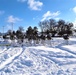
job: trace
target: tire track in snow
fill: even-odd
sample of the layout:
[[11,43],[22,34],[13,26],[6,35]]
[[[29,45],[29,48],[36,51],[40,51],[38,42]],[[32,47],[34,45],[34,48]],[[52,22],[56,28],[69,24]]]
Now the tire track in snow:
[[22,53],[22,47],[18,52],[18,53],[7,59],[7,60],[0,64],[0,69],[1,71],[4,67],[12,62],[13,62],[14,59]]
[[[54,62],[55,64],[58,64],[58,65],[67,65],[67,62],[69,64],[75,63],[76,61],[71,61],[69,60],[69,62],[66,59],[72,59],[72,58],[75,58],[75,56],[73,54],[67,51],[63,50],[62,51],[64,51],[66,53],[66,52],[71,55],[70,56],[68,55],[67,56],[60,55],[60,56],[57,55],[56,56],[53,56],[53,55],[49,55],[49,51],[48,54],[42,54],[40,51],[36,51],[34,50],[34,51],[32,50],[32,52],[31,53],[37,56],[37,57],[38,55],[42,57],[44,57]],[[63,60],[60,61],[59,58],[62,58]],[[59,48],[60,51],[62,50]],[[64,60],[65,60],[65,63]],[[65,58],[67,58],[65,59]],[[57,48],[58,49],[58,48]]]
[[76,58],[76,53],[72,51],[71,51],[68,49],[61,46],[63,45],[58,45],[60,46],[55,47],[63,51],[65,51],[71,54]]
[[[51,56],[51,58],[47,55],[42,54],[38,53],[41,51],[38,52],[37,50],[31,50],[31,54],[35,56],[39,57],[43,59],[44,58],[48,59],[53,62],[53,63],[58,64],[58,61],[55,61]],[[36,59],[38,62],[40,61]],[[30,48],[29,47],[29,49],[30,49]],[[44,53],[44,50],[43,51]],[[48,54],[49,54],[49,53],[48,52]]]
[[6,50],[7,52],[7,48],[3,49],[0,53],[1,54],[5,52]]

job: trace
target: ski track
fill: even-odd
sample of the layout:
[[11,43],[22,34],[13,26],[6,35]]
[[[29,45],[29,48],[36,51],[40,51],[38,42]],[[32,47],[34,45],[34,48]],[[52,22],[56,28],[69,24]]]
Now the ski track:
[[13,62],[13,60],[16,60],[14,59],[22,53],[22,49],[20,49],[18,53],[13,55],[13,56],[7,59],[7,60],[0,64],[0,70],[1,70],[7,65]]
[[[58,58],[65,58],[65,56],[61,56],[59,57],[59,56],[50,56],[48,51],[48,55],[45,55],[45,54],[39,54],[38,51],[34,50],[34,53],[33,50],[29,51],[31,48],[28,47],[25,49],[23,48],[23,50],[22,49],[18,53],[7,59],[7,60],[0,64],[0,70],[2,70],[6,65],[11,64],[17,57],[19,57],[24,51],[25,50],[26,56],[28,56],[28,58],[30,58],[30,56],[36,55],[35,56],[41,56],[49,59],[54,62],[54,63],[59,65],[75,64],[76,62],[67,62],[67,63],[63,63],[56,60],[53,57],[56,57],[56,59]],[[61,51],[62,50],[62,51],[65,51],[74,55],[75,57],[76,55],[67,49],[65,50],[65,48],[62,47],[59,47]],[[39,51],[39,52],[45,52],[45,51],[43,51],[43,50]],[[68,55],[67,58],[70,58]],[[4,53],[6,50],[3,52]],[[11,51],[10,49],[9,49]],[[33,53],[31,54],[31,53]],[[32,55],[32,54],[34,54]],[[63,49],[62,48],[63,48]],[[30,55],[31,54],[31,55]],[[74,57],[73,57],[74,58]]]
[[0,51],[0,55],[1,55],[7,52],[7,51],[11,51],[10,47],[9,49],[4,49],[1,53]]
[[62,47],[62,45],[58,45],[60,46],[55,47],[63,51],[65,51],[71,54],[76,58],[76,53],[68,49],[69,48]]
[[[49,59],[54,62],[54,63],[59,65],[60,66],[70,64],[76,64],[76,61],[70,61],[69,59],[75,58],[76,55],[75,55],[68,51],[65,50],[61,50],[63,51],[69,53],[67,54],[72,54],[69,56],[58,55],[60,56],[56,55],[57,56],[52,55],[49,55],[49,50],[47,54],[42,54],[41,52],[45,52],[46,53],[46,51],[38,50],[40,51],[36,50],[33,50],[35,51],[31,50],[31,53],[35,55],[36,56],[41,56]],[[61,58],[65,60],[65,62],[63,61],[57,60],[60,58]],[[69,61],[70,62],[67,62],[67,58]],[[62,49],[58,49],[60,50]]]
[[[39,56],[44,57],[50,60],[56,64],[60,63],[59,62],[54,60],[53,58],[48,56],[48,55],[41,54],[35,51],[36,50],[33,51],[32,49],[31,53],[36,56]],[[42,50],[41,49],[41,51],[42,51]],[[40,52],[40,51],[39,50],[39,52]],[[49,53],[48,52],[48,54],[49,54]]]
[[0,52],[0,54],[5,53],[3,52],[7,51],[6,47],[4,50]]

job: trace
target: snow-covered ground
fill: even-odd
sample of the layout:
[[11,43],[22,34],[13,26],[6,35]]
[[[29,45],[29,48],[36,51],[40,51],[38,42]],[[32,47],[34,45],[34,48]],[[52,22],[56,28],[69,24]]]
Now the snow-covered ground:
[[76,75],[76,38],[70,38],[69,43],[70,44],[66,45],[66,41],[61,38],[54,38],[51,42],[51,44],[49,45],[45,44],[45,46],[38,44],[40,45],[34,46],[28,46],[16,47],[8,46],[10,47],[0,46],[0,75]]

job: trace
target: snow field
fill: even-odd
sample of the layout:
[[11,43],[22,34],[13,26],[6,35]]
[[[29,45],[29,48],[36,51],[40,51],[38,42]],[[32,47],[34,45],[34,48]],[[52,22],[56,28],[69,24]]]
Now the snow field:
[[57,38],[53,40],[52,41],[52,45],[46,46],[48,45],[42,46],[34,46],[26,47],[28,46],[16,47],[8,47],[10,48],[4,47],[5,48],[0,47],[0,75],[76,75],[76,49],[75,51],[76,47],[76,39],[70,39],[69,44],[70,45],[66,45],[64,40],[61,38]]

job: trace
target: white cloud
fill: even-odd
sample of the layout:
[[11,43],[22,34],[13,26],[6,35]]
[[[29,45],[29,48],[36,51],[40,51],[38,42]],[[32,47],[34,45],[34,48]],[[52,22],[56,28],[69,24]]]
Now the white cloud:
[[22,19],[16,17],[12,17],[14,16],[12,15],[8,17],[7,20],[8,23],[16,23],[17,21],[21,21]]
[[18,0],[16,1],[22,2],[26,2],[28,0]]
[[76,5],[73,9],[73,12],[76,13]]
[[33,0],[28,0],[28,4],[31,9],[34,10],[41,10],[41,8],[43,4],[42,2]]
[[43,5],[43,3],[38,0],[16,0],[19,2],[23,2],[21,3],[27,2],[28,5],[31,10],[41,10],[41,8]]
[[52,18],[56,18],[60,13],[59,11],[51,13],[52,12],[48,11],[43,15],[43,17],[41,21]]
[[4,11],[0,11],[0,15],[4,14],[5,12]]

